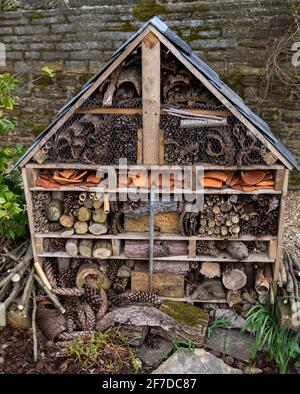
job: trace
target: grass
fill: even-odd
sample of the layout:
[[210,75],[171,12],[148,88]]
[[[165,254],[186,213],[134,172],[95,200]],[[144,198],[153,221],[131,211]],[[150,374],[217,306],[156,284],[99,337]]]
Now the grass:
[[141,367],[140,361],[136,358],[134,350],[129,346],[127,338],[121,336],[113,331],[108,333],[103,333],[101,332],[93,334],[74,340],[69,346],[67,350],[67,355],[69,363],[76,363],[84,372],[88,372],[91,370],[95,370],[99,373],[126,373],[133,372],[137,373]]
[[207,334],[209,338],[217,328],[223,328],[227,327],[230,323],[227,319],[223,318],[221,319],[217,319],[209,323],[208,327],[207,328]]
[[195,346],[192,340],[184,341],[179,341],[175,338],[174,337],[172,344],[173,348],[173,352],[178,351],[184,350],[191,354],[193,354],[195,349]]
[[255,342],[251,350],[251,358],[255,358],[259,350],[263,349],[267,352],[271,359],[273,359],[279,367],[279,372],[282,374],[286,373],[287,367],[290,360],[295,359],[298,364],[300,357],[300,349],[299,344],[300,336],[300,332],[295,333],[287,327],[280,327],[277,322],[275,311],[275,305],[263,305],[257,302],[248,312],[242,331],[243,332],[249,327],[255,338]]

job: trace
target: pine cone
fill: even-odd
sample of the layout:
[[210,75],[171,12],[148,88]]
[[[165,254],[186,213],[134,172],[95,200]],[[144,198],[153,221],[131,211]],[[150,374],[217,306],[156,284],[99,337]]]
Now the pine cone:
[[162,304],[158,295],[150,292],[138,291],[132,291],[134,292],[123,293],[118,297],[125,302],[133,303],[137,303],[149,305],[157,305]]
[[117,279],[117,274],[118,270],[123,263],[124,265],[124,260],[110,260],[109,263],[107,273],[108,278],[112,281],[115,281],[116,277]]
[[77,313],[79,321],[83,330],[86,331],[91,331],[94,329],[96,321],[95,315],[91,307],[86,303],[79,303],[77,307]]
[[76,286],[76,276],[77,270],[71,269],[69,269],[59,273],[58,278],[58,285],[61,287],[67,287],[71,288]]
[[50,260],[46,260],[43,264],[43,266],[44,272],[49,282],[53,288],[56,288],[57,286],[57,276]]
[[77,288],[72,288],[58,287],[53,289],[52,288],[52,292],[57,295],[68,297],[79,297],[83,295],[85,290]]
[[64,307],[66,311],[65,315],[67,331],[70,333],[74,331],[76,327],[77,315],[76,310],[78,303],[78,299],[76,298],[69,297],[64,304]]
[[208,252],[207,242],[203,241],[196,241],[196,246],[197,254],[200,255],[206,255]]

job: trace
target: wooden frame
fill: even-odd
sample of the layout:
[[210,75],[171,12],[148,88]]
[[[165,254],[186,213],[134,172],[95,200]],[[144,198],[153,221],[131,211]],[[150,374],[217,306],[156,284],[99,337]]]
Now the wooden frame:
[[[212,114],[227,117],[229,113],[234,114],[269,150],[268,165],[257,165],[250,168],[262,170],[266,169],[276,171],[275,184],[275,190],[259,190],[244,192],[231,189],[207,189],[198,193],[221,194],[273,194],[280,195],[280,211],[277,236],[266,236],[258,238],[253,236],[238,237],[240,241],[260,240],[268,242],[268,252],[264,254],[251,255],[243,262],[252,263],[259,262],[272,264],[274,287],[277,283],[282,249],[282,237],[289,170],[293,167],[262,134],[259,130],[250,123],[178,50],[175,46],[154,27],[149,26],[124,49],[82,96],[64,115],[29,153],[21,163],[27,207],[33,252],[36,270],[51,289],[51,287],[42,270],[42,262],[45,257],[69,257],[65,252],[45,253],[42,248],[42,242],[44,238],[61,238],[61,233],[35,233],[33,220],[32,191],[52,191],[52,189],[46,189],[35,187],[35,181],[38,169],[49,168],[99,169],[100,165],[88,165],[80,163],[47,163],[40,165],[28,162],[41,147],[74,113],[85,114],[123,114],[128,115],[141,114],[143,118],[143,128],[137,130],[137,163],[148,168],[152,165],[164,165],[164,134],[160,128],[160,115],[167,112],[161,108],[160,97],[161,82],[160,61],[161,44],[165,45],[188,69],[197,78],[224,104],[228,111],[213,111],[198,109],[187,110],[192,113],[208,115]],[[143,104],[142,109],[126,108],[106,108],[80,109],[81,105],[124,60],[140,43],[142,48],[142,84]],[[214,261],[222,263],[237,261],[225,253],[215,256],[197,255],[196,246],[196,240],[221,240],[217,237],[185,236],[174,234],[160,234],[154,233],[153,240],[183,240],[188,241],[188,255],[153,258],[153,260],[170,261],[175,261],[179,259],[183,261]],[[69,236],[69,238],[108,239],[112,241],[112,259],[128,259],[122,249],[123,240],[129,239],[142,240],[149,240],[149,233],[127,233],[118,235],[106,234],[97,236],[90,234]],[[237,166],[225,166],[203,165],[204,169],[234,170],[249,169],[249,167]],[[60,187],[60,191],[99,191],[99,188],[67,187]],[[176,299],[188,302],[226,302],[226,300],[192,300],[187,297]],[[284,164],[274,164],[277,157]],[[118,189],[113,192],[124,192],[128,189]],[[150,283],[153,276],[149,267],[149,273]],[[137,260],[148,260],[148,258],[137,258]],[[194,188],[190,193],[196,193]]]

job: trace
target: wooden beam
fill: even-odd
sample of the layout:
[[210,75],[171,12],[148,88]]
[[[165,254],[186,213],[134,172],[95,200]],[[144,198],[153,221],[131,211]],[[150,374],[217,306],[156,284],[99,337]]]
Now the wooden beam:
[[52,128],[41,140],[23,160],[20,164],[21,167],[25,165],[34,155],[55,133],[79,108],[102,83],[106,79],[110,76],[110,75],[125,59],[141,42],[146,35],[151,31],[147,27],[143,32],[132,41],[106,69],[92,85],[78,100],[66,113]]
[[282,161],[288,169],[293,169],[293,167],[285,157],[265,138],[262,134],[244,115],[240,113],[232,103],[216,89],[212,83],[195,67],[190,63],[170,41],[153,26],[149,26],[149,29],[159,38],[160,42],[166,46],[187,68],[192,74],[202,82],[205,87],[213,93],[226,108],[236,116],[256,137],[259,140],[277,157]]
[[276,292],[278,279],[279,275],[279,270],[282,252],[282,241],[283,233],[284,219],[285,213],[286,199],[288,187],[288,181],[289,171],[285,170],[284,180],[282,190],[280,205],[279,216],[278,224],[277,247],[276,256],[274,268],[273,273],[274,288],[274,292]]
[[160,43],[157,37],[154,34],[150,33],[142,40],[142,88],[143,110],[143,163],[151,165],[155,165],[159,164],[160,118],[160,67]]
[[[112,114],[129,115],[142,114],[142,108],[127,108],[99,107],[101,108],[96,108],[80,109],[75,112],[78,114]],[[194,109],[185,109],[184,112],[188,113],[200,115],[204,115],[219,116],[228,117],[231,113],[228,111],[216,110]],[[165,109],[161,109],[160,113],[163,114],[169,114]]]

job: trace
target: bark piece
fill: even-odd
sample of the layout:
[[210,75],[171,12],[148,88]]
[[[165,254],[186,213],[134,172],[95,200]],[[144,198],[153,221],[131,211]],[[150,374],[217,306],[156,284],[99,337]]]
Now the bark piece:
[[173,307],[172,301],[164,301],[163,311],[157,309],[153,307],[138,306],[122,307],[106,314],[103,319],[97,321],[96,329],[102,331],[114,326],[124,325],[134,327],[149,326],[152,333],[158,334],[162,337],[170,341],[176,340],[181,341],[192,341],[198,347],[203,345],[208,322],[208,314],[199,308],[187,304],[176,302]]
[[56,200],[52,200],[45,209],[45,214],[48,220],[52,221],[54,222],[59,221],[61,214],[62,216],[63,210],[63,205],[61,200],[55,199]]

